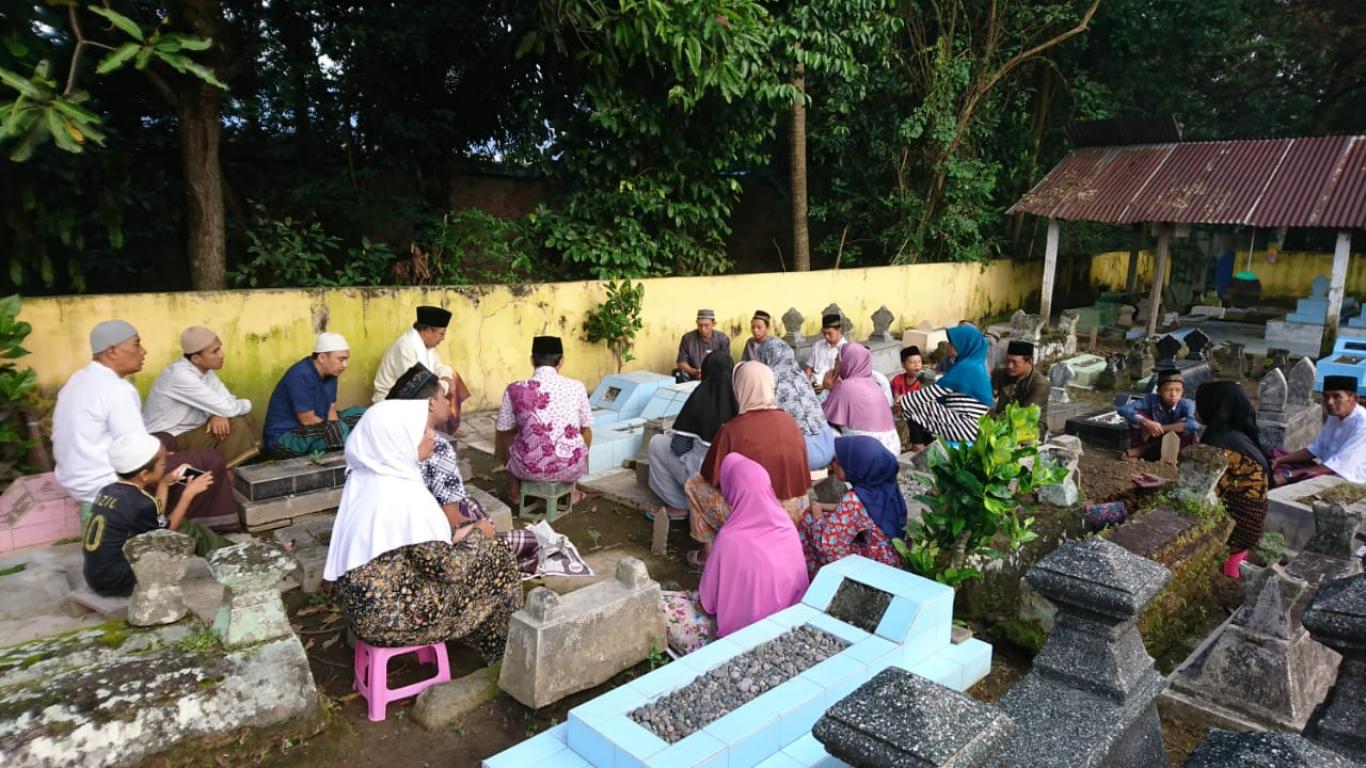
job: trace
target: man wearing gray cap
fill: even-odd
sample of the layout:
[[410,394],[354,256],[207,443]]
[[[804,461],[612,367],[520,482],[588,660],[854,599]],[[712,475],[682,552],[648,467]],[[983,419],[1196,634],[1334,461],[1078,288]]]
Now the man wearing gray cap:
[[[53,451],[56,462],[55,475],[60,485],[81,504],[82,524],[99,490],[117,479],[109,455],[109,446],[117,435],[146,432],[138,390],[124,378],[141,370],[146,354],[136,328],[123,320],[111,320],[97,324],[90,334],[92,360],[68,379],[59,392],[53,416]],[[224,532],[240,528],[238,511],[232,495],[230,476],[222,456],[213,450],[174,451],[167,456],[167,466],[178,467],[184,463],[224,479],[191,501],[188,516],[202,524]],[[171,505],[176,504],[182,485],[171,489]],[[167,438],[168,449],[177,448],[174,438]]]
[[153,434],[164,433],[174,436],[180,449],[214,449],[224,456],[229,467],[234,467],[259,454],[261,429],[251,412],[251,400],[234,397],[215,372],[223,367],[225,360],[222,342],[214,332],[204,327],[192,326],[181,332],[180,339],[182,355],[159,375],[148,394],[143,410],[147,431]]
[[696,318],[696,330],[687,332],[680,341],[677,359],[677,367],[673,374],[677,383],[700,380],[702,363],[706,356],[715,351],[719,351],[729,356],[731,343],[727,335],[715,328],[715,312],[710,309],[699,309]]

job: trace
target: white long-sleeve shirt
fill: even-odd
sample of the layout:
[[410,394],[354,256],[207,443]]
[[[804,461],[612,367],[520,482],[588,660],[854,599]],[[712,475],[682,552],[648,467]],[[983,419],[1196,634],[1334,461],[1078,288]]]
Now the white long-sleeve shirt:
[[385,399],[398,378],[415,364],[419,362],[441,379],[453,376],[453,368],[442,363],[435,349],[427,347],[418,331],[410,328],[389,347],[381,361],[374,380],[374,392],[372,401],[377,403]]
[[146,432],[141,413],[141,400],[135,387],[100,362],[92,361],[72,375],[59,391],[53,418],[53,449],[56,462],[55,474],[59,483],[73,498],[86,503],[92,502],[100,489],[118,479],[108,456],[108,449],[114,437],[125,433]]
[[1330,414],[1326,420],[1319,435],[1307,448],[1319,461],[1345,480],[1355,483],[1366,483],[1366,408],[1358,404],[1344,420]]
[[251,411],[253,405],[248,399],[234,397],[213,370],[202,373],[188,360],[183,357],[167,367],[158,377],[150,390],[143,408],[143,416],[148,433],[165,432],[176,435],[204,426],[211,416],[230,418],[245,415]]

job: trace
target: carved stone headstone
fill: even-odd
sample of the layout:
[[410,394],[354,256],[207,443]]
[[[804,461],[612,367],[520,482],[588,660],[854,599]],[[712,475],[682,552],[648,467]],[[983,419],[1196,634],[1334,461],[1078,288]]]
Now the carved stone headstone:
[[1316,641],[1338,652],[1343,657],[1336,684],[1305,730],[1304,735],[1313,741],[1358,761],[1366,761],[1366,674],[1366,573],[1322,584],[1303,615],[1302,623]]
[[802,325],[804,321],[803,315],[793,306],[783,314],[781,319],[784,329],[784,340],[791,344],[796,344],[802,340]]
[[1047,322],[1039,316],[1027,313],[1022,310],[1017,310],[1012,316],[1010,322],[1012,330],[1011,334],[1012,338],[1026,341],[1037,344],[1040,339],[1042,330]]
[[1150,369],[1154,366],[1154,362],[1149,342],[1145,339],[1132,341],[1126,360],[1126,365],[1131,384],[1135,384],[1145,376]]
[[1284,413],[1288,400],[1288,383],[1285,376],[1279,368],[1273,368],[1264,375],[1258,384],[1259,400],[1259,415],[1264,412],[1269,414],[1274,413]]
[[1328,277],[1320,274],[1313,279],[1310,284],[1310,298],[1326,298],[1331,283]]
[[1066,403],[1070,402],[1070,397],[1066,387],[1076,378],[1076,374],[1070,365],[1064,362],[1055,364],[1049,369],[1050,393],[1049,402]]
[[822,310],[822,318],[827,315],[838,314],[841,318],[841,324],[842,330],[845,336],[850,336],[853,329],[853,324],[841,308],[837,304],[833,302]]
[[288,635],[293,632],[277,587],[281,579],[295,567],[294,560],[279,547],[261,542],[253,542],[226,547],[210,553],[207,558],[211,572],[226,589],[212,628],[226,646],[248,645]]
[[1151,300],[1146,297],[1139,299],[1137,306],[1137,311],[1135,317],[1136,324],[1141,325],[1146,323],[1151,313]]
[[1216,502],[1215,488],[1228,466],[1228,456],[1222,449],[1203,445],[1192,445],[1181,451],[1178,472],[1178,491],[1183,497],[1196,499],[1205,503],[1212,504]]
[[1363,513],[1357,505],[1346,506],[1335,502],[1316,500],[1311,504],[1315,527],[1315,534],[1305,546],[1303,551],[1341,559],[1350,558],[1355,547],[1354,535],[1363,522]]
[[895,319],[894,315],[884,303],[871,317],[874,330],[870,337],[870,341],[893,341],[894,337],[889,330]]
[[1106,357],[1106,368],[1098,376],[1095,383],[1097,389],[1109,391],[1113,390],[1119,385],[1120,379],[1125,367],[1125,357],[1123,353],[1116,353]]
[[1246,354],[1246,347],[1244,343],[1233,341],[1225,342],[1226,358],[1227,360],[1223,374],[1226,378],[1237,380],[1243,379],[1247,375]]
[[1157,365],[1162,366],[1164,365],[1169,366],[1173,365],[1176,357],[1179,353],[1182,347],[1180,340],[1169,334],[1161,337],[1157,342],[1155,346],[1156,350]]
[[1210,339],[1201,329],[1197,328],[1186,335],[1185,342],[1188,352],[1186,359],[1199,361],[1208,359],[1206,350],[1210,343]]
[[1306,357],[1298,360],[1291,369],[1287,378],[1288,384],[1287,406],[1305,406],[1313,404],[1312,394],[1314,389],[1317,373],[1315,363]]
[[1284,348],[1274,347],[1268,349],[1266,354],[1265,363],[1265,368],[1275,368],[1284,371],[1289,370],[1289,350]]
[[185,602],[182,584],[183,577],[194,556],[194,542],[188,535],[165,529],[159,529],[133,537],[124,543],[123,552],[135,575],[136,583],[129,599],[127,621],[131,626],[151,626],[174,623],[184,617],[188,610]]
[[1137,311],[1137,307],[1133,305],[1126,304],[1119,306],[1117,322],[1118,327],[1125,329],[1132,328],[1135,323],[1135,315]]

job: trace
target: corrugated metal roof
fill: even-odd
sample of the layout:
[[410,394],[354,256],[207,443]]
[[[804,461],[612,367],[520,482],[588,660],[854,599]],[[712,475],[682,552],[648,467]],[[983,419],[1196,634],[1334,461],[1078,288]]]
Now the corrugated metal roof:
[[1117,223],[1154,222],[1245,225],[1263,227],[1366,228],[1366,136],[1328,137],[1200,142],[1083,148],[1064,159],[1007,213],[1025,212],[1052,218]]

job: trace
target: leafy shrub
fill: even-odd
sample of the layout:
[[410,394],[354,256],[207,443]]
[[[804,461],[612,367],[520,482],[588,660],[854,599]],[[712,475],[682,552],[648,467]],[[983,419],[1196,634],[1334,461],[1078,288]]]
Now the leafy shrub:
[[520,282],[537,271],[533,249],[519,222],[502,219],[479,209],[463,209],[422,217],[407,257],[394,265],[394,272],[399,281],[406,284],[437,285]]
[[257,202],[254,206],[253,226],[245,232],[249,244],[247,249],[249,260],[228,274],[234,285],[255,288],[259,286],[302,287],[314,287],[332,284],[325,276],[331,271],[331,255],[339,249],[339,239],[328,235],[317,221],[307,225],[288,216],[282,219],[271,219],[264,205]]
[[640,315],[643,302],[644,284],[626,280],[619,283],[614,281],[607,284],[607,299],[590,312],[584,326],[588,341],[595,343],[601,341],[606,342],[616,358],[619,373],[624,363],[633,359],[633,338],[642,326]]
[[0,480],[8,480],[31,469],[26,462],[28,451],[34,446],[34,440],[29,437],[22,407],[28,403],[36,387],[36,374],[30,367],[19,368],[14,361],[30,353],[21,345],[32,331],[31,324],[17,319],[21,308],[21,298],[16,294],[0,299]]

